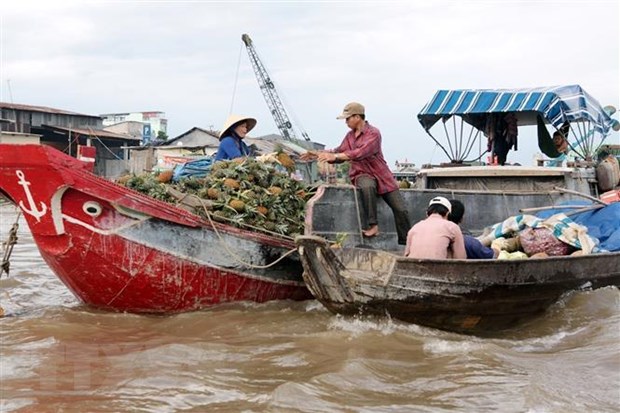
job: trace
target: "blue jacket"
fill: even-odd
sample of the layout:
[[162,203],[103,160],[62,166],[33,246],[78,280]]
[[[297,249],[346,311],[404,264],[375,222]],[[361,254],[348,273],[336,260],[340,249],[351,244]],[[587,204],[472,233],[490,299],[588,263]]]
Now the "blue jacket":
[[478,239],[470,235],[464,235],[464,241],[466,253],[468,259],[490,259],[494,258],[494,252],[492,248],[484,246]]
[[217,153],[214,161],[227,160],[250,155],[250,150],[246,143],[233,132],[232,134],[225,137],[221,139]]

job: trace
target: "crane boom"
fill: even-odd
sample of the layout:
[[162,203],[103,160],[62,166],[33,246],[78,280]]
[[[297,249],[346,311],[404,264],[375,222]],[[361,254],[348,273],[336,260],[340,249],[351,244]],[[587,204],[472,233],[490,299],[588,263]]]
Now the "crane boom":
[[[289,140],[298,140],[294,131],[293,126],[279,97],[274,84],[271,79],[259,57],[248,34],[242,34],[242,40],[245,45],[260,88],[264,98],[269,108],[277,126],[283,137]],[[310,141],[308,135],[302,131],[302,135],[306,141]]]

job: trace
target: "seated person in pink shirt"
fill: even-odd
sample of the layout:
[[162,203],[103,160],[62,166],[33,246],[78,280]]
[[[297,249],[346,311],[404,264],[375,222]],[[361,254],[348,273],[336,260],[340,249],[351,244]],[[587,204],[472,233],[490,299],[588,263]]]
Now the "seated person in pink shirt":
[[445,197],[434,197],[430,202],[427,211],[427,218],[414,225],[408,232],[406,246],[404,256],[412,258],[437,259],[445,259],[449,258],[462,259],[467,258],[464,243],[464,239],[459,226],[453,222],[449,221],[447,218],[451,210],[451,203]]

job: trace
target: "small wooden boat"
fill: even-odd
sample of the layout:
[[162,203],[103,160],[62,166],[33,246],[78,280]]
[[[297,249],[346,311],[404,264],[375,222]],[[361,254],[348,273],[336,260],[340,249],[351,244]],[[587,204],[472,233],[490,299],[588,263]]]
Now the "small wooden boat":
[[346,315],[371,315],[388,316],[408,322],[455,332],[479,335],[489,335],[518,325],[539,316],[563,294],[572,290],[610,286],[620,287],[620,252],[523,260],[426,260],[406,258],[393,252],[363,248],[334,248],[322,237],[307,235],[296,238],[304,269],[304,278],[312,294],[331,312]]
[[261,302],[277,299],[303,299],[312,298],[301,277],[302,268],[292,239],[247,230],[203,219],[189,212],[105,180],[90,173],[86,164],[49,146],[0,144],[0,192],[21,209],[43,259],[60,279],[84,303],[104,310],[155,313],[173,313],[200,309],[213,304],[243,300]]

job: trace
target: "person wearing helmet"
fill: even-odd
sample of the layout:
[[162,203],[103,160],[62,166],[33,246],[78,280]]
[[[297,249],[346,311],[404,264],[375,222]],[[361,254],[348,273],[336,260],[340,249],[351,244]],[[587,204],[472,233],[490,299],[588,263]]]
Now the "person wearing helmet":
[[449,200],[443,197],[439,196],[431,199],[427,211],[427,218],[415,224],[408,233],[404,257],[423,259],[446,259],[450,258],[461,259],[467,259],[463,236],[460,227],[456,224],[448,220],[448,215],[451,211],[451,204]]

